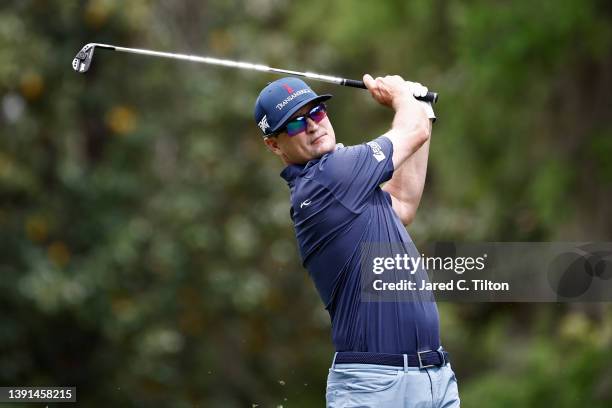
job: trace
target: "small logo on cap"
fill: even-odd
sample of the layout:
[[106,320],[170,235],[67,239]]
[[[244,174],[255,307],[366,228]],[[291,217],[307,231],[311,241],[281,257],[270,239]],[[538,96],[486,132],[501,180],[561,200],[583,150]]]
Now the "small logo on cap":
[[258,126],[261,130],[261,131],[265,133],[267,128],[271,127],[270,126],[268,123],[267,119],[267,115],[264,115],[263,117],[258,124]]
[[282,84],[282,87],[289,93],[287,94],[292,94],[294,92],[292,88],[288,85],[286,84]]

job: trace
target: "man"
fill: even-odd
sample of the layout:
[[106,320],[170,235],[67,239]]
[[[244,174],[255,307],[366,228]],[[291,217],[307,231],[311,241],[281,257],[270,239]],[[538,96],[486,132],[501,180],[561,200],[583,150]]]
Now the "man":
[[[275,81],[262,90],[255,104],[255,121],[263,134],[265,144],[286,166],[281,175],[288,183],[291,193],[291,214],[303,264],[308,270],[331,317],[333,341],[337,350],[328,377],[326,397],[328,407],[459,407],[459,400],[456,380],[446,353],[440,346],[438,310],[431,296],[414,296],[409,299],[394,294],[391,301],[368,301],[365,285],[371,275],[362,266],[364,256],[379,255],[375,243],[382,244],[384,252],[394,248],[403,254],[418,257],[418,253],[404,226],[412,222],[422,195],[426,171],[433,113],[430,105],[414,98],[427,93],[427,88],[394,75],[375,79],[366,74],[363,79],[374,100],[395,110],[391,130],[368,143],[347,147],[338,144],[324,104],[332,95],[318,95],[301,80],[289,77]],[[399,271],[395,270],[387,276],[399,277]],[[416,276],[426,274],[421,267]]]

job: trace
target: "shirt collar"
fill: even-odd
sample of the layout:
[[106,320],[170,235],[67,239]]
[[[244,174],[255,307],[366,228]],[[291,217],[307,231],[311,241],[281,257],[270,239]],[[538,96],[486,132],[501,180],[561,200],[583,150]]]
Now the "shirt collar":
[[291,183],[294,179],[300,175],[306,166],[305,165],[291,164],[284,168],[284,170],[279,175],[289,183]]
[[[289,183],[292,183],[294,179],[302,174],[306,170],[319,162],[322,158],[319,158],[308,161],[305,165],[291,164],[284,168],[284,170],[279,175]],[[338,143],[335,148],[334,151],[344,147],[343,143]],[[325,157],[328,153],[322,157]]]

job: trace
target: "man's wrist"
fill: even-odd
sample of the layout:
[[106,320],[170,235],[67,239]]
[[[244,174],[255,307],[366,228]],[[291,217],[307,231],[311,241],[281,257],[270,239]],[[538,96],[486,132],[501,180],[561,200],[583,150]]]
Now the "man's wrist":
[[403,109],[407,106],[413,103],[414,97],[412,94],[408,93],[404,93],[400,95],[393,99],[392,106],[392,108],[397,112]]
[[427,116],[432,122],[436,120],[436,116],[434,112],[433,108],[430,102],[420,101],[419,102],[425,111]]

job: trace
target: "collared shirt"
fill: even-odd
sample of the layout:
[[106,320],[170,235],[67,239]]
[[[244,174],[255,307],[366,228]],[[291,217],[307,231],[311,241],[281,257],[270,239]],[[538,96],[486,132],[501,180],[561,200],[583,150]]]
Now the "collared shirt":
[[[359,145],[339,148],[303,165],[288,165],[280,175],[288,182],[291,194],[291,215],[303,264],[308,271],[331,318],[333,341],[337,351],[364,351],[384,353],[414,353],[424,350],[435,350],[440,346],[438,310],[432,297],[416,301],[363,301],[361,284],[363,271],[361,263],[364,248],[371,244],[391,244],[413,257],[418,257],[419,253],[402,223],[392,207],[390,195],[380,188],[380,184],[390,179],[394,171],[392,162],[393,146],[388,138],[382,136],[372,141]],[[426,274],[421,267],[419,274]]]

